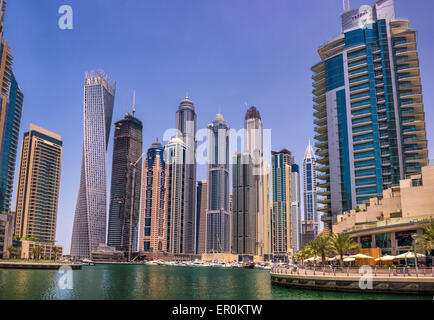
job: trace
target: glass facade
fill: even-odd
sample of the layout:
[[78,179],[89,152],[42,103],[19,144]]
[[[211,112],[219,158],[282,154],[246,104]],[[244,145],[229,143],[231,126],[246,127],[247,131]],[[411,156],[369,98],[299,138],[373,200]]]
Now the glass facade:
[[[318,51],[322,61],[312,67],[313,79],[315,137],[319,164],[321,190],[323,219],[330,228],[336,214],[354,208],[359,204],[373,196],[381,196],[384,189],[399,184],[399,180],[420,172],[420,168],[428,163],[428,155],[416,39],[416,31],[409,26],[408,20],[394,18],[394,1],[386,0],[380,6],[378,2],[372,6],[373,17],[364,22],[357,23],[358,15],[352,16],[357,9],[343,13],[342,33],[337,37],[325,43]],[[337,139],[338,149],[334,144]],[[340,180],[332,178],[340,176]]]
[[107,200],[106,195],[107,190],[106,181],[106,153],[110,131],[114,102],[116,83],[110,81],[108,77],[101,72],[91,72],[90,74],[86,73],[84,87],[84,127],[83,151],[80,184],[74,220],[71,245],[71,255],[76,257],[91,258],[92,251],[96,250],[100,244],[106,243]]

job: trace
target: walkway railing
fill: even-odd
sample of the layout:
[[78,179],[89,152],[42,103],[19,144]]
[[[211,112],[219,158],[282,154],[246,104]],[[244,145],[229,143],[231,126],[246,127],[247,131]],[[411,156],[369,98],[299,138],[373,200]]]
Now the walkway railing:
[[[321,267],[300,267],[272,267],[271,272],[276,274],[297,275],[317,275],[330,276],[330,275],[342,277],[343,276],[361,276],[360,267],[335,267],[331,268],[327,266]],[[392,277],[434,277],[434,267],[420,267],[416,268],[404,267],[374,267],[371,268],[373,277],[385,277],[383,276]]]

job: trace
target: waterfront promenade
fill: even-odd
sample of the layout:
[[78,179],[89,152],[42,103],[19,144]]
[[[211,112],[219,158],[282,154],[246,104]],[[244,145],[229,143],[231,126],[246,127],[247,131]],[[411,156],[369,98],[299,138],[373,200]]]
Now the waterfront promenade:
[[369,269],[349,268],[332,268],[327,267],[311,268],[286,268],[276,267],[271,270],[271,281],[273,285],[292,288],[327,291],[383,293],[403,294],[434,295],[434,276],[432,268],[393,268],[377,268],[373,267]]

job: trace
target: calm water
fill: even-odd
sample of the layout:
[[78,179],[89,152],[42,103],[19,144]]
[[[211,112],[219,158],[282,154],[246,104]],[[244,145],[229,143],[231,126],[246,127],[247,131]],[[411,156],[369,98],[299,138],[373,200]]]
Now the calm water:
[[0,300],[11,299],[154,299],[297,299],[427,299],[431,297],[416,297],[385,295],[333,293],[287,289],[271,286],[269,272],[262,270],[255,270],[232,268],[182,267],[172,266],[124,265],[98,265],[96,266],[86,266],[81,270],[73,271],[73,285],[71,290],[60,289],[57,282],[61,276],[58,271],[38,270],[10,270],[0,269]]

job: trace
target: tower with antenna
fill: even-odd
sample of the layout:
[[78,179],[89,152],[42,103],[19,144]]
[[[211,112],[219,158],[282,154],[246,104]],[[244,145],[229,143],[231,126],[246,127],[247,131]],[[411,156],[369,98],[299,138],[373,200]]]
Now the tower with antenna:
[[343,11],[346,12],[350,10],[350,0],[343,0]]

